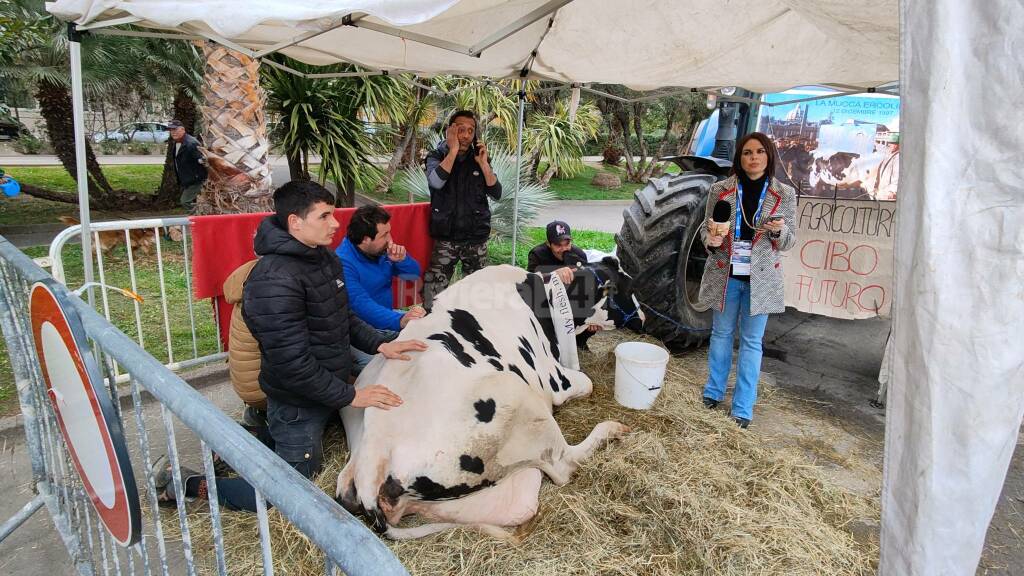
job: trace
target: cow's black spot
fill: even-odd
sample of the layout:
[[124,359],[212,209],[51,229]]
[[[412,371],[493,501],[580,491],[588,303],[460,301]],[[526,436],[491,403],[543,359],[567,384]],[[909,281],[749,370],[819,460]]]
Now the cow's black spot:
[[524,348],[521,345],[518,349],[521,355],[528,365],[533,369],[535,369],[535,365],[532,354]]
[[462,470],[477,474],[483,474],[484,470],[484,464],[481,458],[464,454],[460,456],[460,466]]
[[557,393],[558,391],[559,393],[559,387],[557,382],[554,377],[554,375],[550,375],[549,378],[549,385],[553,392]]
[[465,367],[469,367],[476,362],[466,351],[455,335],[449,332],[435,334],[428,336],[428,339],[440,341],[449,352]]
[[384,498],[387,502],[393,506],[397,503],[398,498],[405,493],[405,489],[401,486],[400,482],[389,475],[384,483],[379,487],[379,496]]
[[515,365],[511,365],[510,363],[509,368],[509,370],[513,372],[519,376],[523,381],[529,385],[529,383],[520,369]]
[[561,384],[561,388],[563,391],[568,390],[571,386],[570,382],[562,372],[559,368],[557,371]]
[[519,341],[523,347],[525,347],[530,353],[530,354],[535,356],[536,354],[532,346],[528,340],[524,337],[520,335]]
[[476,410],[476,416],[477,420],[483,423],[490,422],[493,418],[496,408],[496,402],[492,399],[485,400],[481,399],[474,403],[474,407]]
[[503,371],[504,369],[503,365],[497,360],[489,357],[488,362],[498,371]]
[[418,493],[423,500],[444,500],[457,498],[494,485],[494,481],[485,480],[478,485],[473,486],[463,483],[450,487],[446,487],[433,481],[428,477],[419,475],[409,488]]
[[498,359],[499,355],[491,341],[484,336],[481,326],[477,320],[470,312],[459,309],[448,311],[452,319],[452,329],[465,340],[473,345],[480,354]]

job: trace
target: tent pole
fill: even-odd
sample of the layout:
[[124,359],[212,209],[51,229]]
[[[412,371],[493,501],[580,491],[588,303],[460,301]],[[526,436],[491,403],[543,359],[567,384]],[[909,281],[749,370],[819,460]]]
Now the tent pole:
[[525,79],[520,77],[518,94],[519,100],[519,106],[517,130],[516,178],[514,197],[513,220],[511,265],[516,266],[518,230],[518,209],[521,174],[521,165],[523,141],[524,116],[525,100]]
[[[68,30],[72,91],[72,100],[76,164],[76,176],[79,199],[79,218],[81,225],[81,239],[84,283],[89,286],[93,281],[92,235],[90,231],[90,217],[84,119],[84,102],[81,63],[81,38],[83,33],[77,30],[74,22],[68,22]],[[94,296],[91,286],[88,290],[88,299],[90,306],[94,305]]]

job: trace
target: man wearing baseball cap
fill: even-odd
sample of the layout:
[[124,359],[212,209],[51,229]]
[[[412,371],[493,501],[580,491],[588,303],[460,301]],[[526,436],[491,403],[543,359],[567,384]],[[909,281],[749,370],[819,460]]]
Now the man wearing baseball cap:
[[175,119],[168,122],[168,129],[171,137],[175,144],[174,159],[175,172],[181,191],[180,204],[191,212],[194,207],[196,200],[207,177],[206,161],[199,148],[199,144],[196,138],[186,133],[186,129],[180,120]]
[[535,247],[529,252],[527,270],[530,272],[553,273],[559,276],[564,284],[568,284],[572,282],[574,276],[573,271],[578,264],[587,264],[587,256],[583,250],[573,245],[570,227],[566,222],[556,220],[548,224],[546,228],[546,242]]

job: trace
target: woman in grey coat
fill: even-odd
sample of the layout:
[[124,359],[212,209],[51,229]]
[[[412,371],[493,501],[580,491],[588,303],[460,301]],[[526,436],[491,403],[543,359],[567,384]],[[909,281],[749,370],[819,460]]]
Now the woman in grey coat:
[[[762,354],[762,340],[769,313],[782,313],[785,309],[781,252],[790,249],[795,243],[794,223],[796,203],[794,190],[773,178],[777,155],[774,145],[766,135],[755,131],[739,140],[734,158],[732,176],[712,186],[707,202],[705,226],[701,228],[701,238],[709,252],[700,290],[700,302],[703,307],[713,309],[713,323],[709,349],[709,376],[703,391],[703,403],[712,410],[723,400],[731,367],[734,335],[738,327],[740,342],[736,382],[730,416],[744,429],[752,421]],[[729,205],[729,223],[715,224],[711,217],[720,200]]]

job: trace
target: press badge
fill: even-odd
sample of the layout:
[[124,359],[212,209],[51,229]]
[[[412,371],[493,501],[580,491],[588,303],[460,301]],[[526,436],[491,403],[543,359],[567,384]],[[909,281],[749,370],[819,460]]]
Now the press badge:
[[736,275],[750,276],[750,267],[752,242],[748,240],[734,240],[730,263],[732,266],[732,273]]

